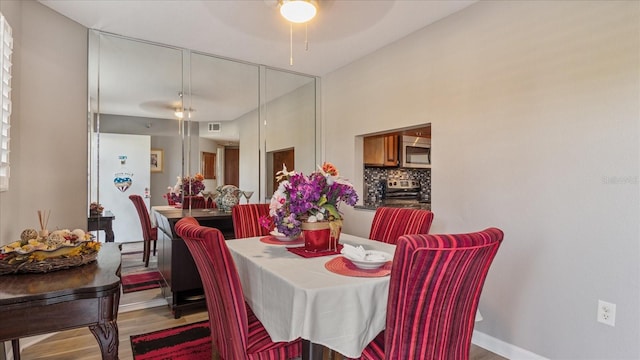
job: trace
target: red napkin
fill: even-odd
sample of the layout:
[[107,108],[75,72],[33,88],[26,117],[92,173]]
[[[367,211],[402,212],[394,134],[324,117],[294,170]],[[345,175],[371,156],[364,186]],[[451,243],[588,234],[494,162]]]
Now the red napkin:
[[361,269],[357,267],[349,260],[342,256],[339,256],[325,263],[325,268],[334,273],[347,276],[364,277],[381,277],[390,275],[392,266],[392,261],[389,261],[381,267],[377,269]]
[[312,258],[340,254],[340,250],[343,248],[342,244],[338,244],[337,251],[333,250],[320,251],[316,252],[307,251],[304,246],[302,247],[288,247],[287,250],[295,254],[305,258]]

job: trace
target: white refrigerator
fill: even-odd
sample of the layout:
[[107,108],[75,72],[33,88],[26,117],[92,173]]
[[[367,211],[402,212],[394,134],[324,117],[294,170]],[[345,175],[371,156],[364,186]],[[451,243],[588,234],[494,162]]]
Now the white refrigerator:
[[[102,133],[99,136],[99,164],[97,165],[99,173],[99,185],[92,189],[92,199],[99,199],[105,210],[111,211],[114,215],[113,227],[115,242],[126,242],[143,241],[140,221],[136,210],[129,196],[135,194],[142,196],[149,212],[150,206],[150,135],[137,135]],[[105,237],[101,231],[98,236],[102,242]]]

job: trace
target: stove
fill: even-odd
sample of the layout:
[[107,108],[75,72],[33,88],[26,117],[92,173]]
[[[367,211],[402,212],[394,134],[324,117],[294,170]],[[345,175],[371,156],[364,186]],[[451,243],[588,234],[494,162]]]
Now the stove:
[[419,183],[417,180],[400,178],[402,179],[388,179],[387,182],[384,202],[388,205],[409,205],[418,203],[421,188]]

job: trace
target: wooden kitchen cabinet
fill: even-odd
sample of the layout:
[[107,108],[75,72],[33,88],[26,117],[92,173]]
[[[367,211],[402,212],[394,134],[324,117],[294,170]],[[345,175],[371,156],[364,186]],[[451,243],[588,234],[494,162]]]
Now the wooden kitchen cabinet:
[[383,135],[381,136],[364,137],[363,159],[364,165],[375,166],[398,166],[399,162],[399,158],[398,135]]

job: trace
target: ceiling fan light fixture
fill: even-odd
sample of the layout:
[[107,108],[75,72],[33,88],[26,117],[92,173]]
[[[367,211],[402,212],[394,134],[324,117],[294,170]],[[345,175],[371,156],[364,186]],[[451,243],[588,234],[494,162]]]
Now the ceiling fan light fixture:
[[295,23],[305,23],[309,21],[314,18],[317,12],[317,2],[314,0],[281,0],[280,5],[280,12],[283,17],[289,21]]
[[191,119],[193,111],[194,113],[195,111],[195,110],[191,108],[188,109],[184,108],[176,108],[174,114],[178,119],[183,119],[186,111],[186,114],[188,119]]

